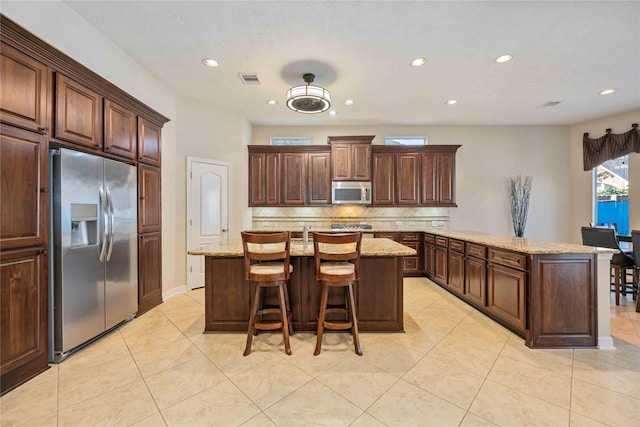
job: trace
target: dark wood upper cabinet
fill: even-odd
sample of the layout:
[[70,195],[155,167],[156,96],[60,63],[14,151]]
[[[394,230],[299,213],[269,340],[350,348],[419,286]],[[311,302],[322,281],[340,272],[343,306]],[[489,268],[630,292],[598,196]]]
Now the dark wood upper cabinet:
[[456,206],[455,199],[455,151],[453,152],[434,152],[422,154],[422,205],[450,206]]
[[331,146],[332,172],[332,180],[337,181],[370,181],[372,176],[371,167],[372,154],[371,143],[375,136],[328,136],[328,142]]
[[47,217],[48,147],[46,135],[36,133],[3,125],[0,128],[0,157],[2,161],[2,172],[0,176],[0,248],[4,249],[44,245],[47,241]]
[[160,232],[161,228],[161,169],[156,167],[140,164],[138,167],[138,194],[139,198],[138,207],[138,233]]
[[56,105],[55,138],[77,144],[92,149],[102,150],[103,109],[103,97],[96,92],[57,72],[56,77]]
[[396,178],[395,165],[395,154],[387,152],[379,153],[374,152],[372,156],[372,205],[384,205],[389,206],[395,204]]
[[396,202],[400,205],[416,205],[420,203],[420,164],[421,158],[419,153],[400,153],[396,155],[397,175],[397,197]]
[[282,165],[281,169],[282,175],[282,197],[281,201],[283,205],[304,205],[306,201],[307,181],[307,165],[305,153],[283,153],[281,156]]
[[326,205],[331,204],[331,183],[330,179],[331,161],[331,154],[327,152],[325,153],[309,153],[308,156],[308,204],[313,205]]
[[137,159],[137,118],[135,113],[105,98],[104,105],[104,151],[122,157],[133,160]]
[[257,206],[278,205],[280,202],[280,186],[281,178],[279,169],[280,163],[280,153],[249,153],[249,206]]
[[26,129],[42,133],[47,130],[49,97],[51,93],[50,86],[50,71],[47,66],[35,60],[5,43],[0,43],[0,103],[0,121]]
[[139,116],[138,121],[138,161],[155,166],[161,166],[161,133],[162,127],[147,120]]

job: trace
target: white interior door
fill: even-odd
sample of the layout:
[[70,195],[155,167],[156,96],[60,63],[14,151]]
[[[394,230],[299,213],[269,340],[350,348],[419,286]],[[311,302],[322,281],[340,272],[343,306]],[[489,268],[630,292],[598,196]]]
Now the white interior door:
[[[188,249],[201,245],[215,243],[228,239],[228,207],[229,175],[230,163],[191,157],[187,157],[187,243]],[[187,290],[204,287],[204,277],[205,267],[204,256],[194,256],[188,255],[187,262]]]

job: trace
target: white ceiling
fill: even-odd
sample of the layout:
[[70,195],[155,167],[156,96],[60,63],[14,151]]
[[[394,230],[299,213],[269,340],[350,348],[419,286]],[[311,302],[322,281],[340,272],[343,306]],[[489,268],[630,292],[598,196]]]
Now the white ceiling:
[[[545,1],[214,1],[66,1],[68,5],[165,84],[183,96],[203,101],[217,108],[243,113],[255,125],[406,125],[569,124],[640,108],[640,1]],[[303,83],[302,73],[314,72],[317,76],[315,83],[331,91],[336,117],[325,113],[310,115],[296,113],[286,108],[285,97],[288,87]],[[237,73],[257,73],[261,85],[244,85]],[[429,58],[426,66],[410,68],[409,62],[420,55]],[[212,56],[222,65],[216,69],[205,67],[200,60]],[[515,59],[502,65],[494,62],[496,56],[511,52]],[[601,96],[599,91],[612,87],[618,89],[613,95]],[[451,107],[444,103],[454,97],[460,103]],[[563,101],[555,107],[543,107],[549,101]],[[344,106],[347,97],[356,100],[353,106]],[[265,104],[271,98],[280,102],[274,107]]]

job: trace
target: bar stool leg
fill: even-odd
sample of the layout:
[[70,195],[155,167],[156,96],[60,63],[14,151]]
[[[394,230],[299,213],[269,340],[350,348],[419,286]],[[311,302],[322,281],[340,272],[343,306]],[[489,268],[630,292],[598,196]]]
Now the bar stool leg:
[[278,288],[279,299],[282,322],[283,342],[284,340],[285,351],[287,355],[291,355],[292,353],[290,346],[289,335],[289,323],[288,318],[287,305],[285,299],[285,291],[283,283],[279,283]]
[[357,321],[357,317],[355,309],[355,301],[353,291],[352,283],[349,283],[347,290],[347,294],[349,309],[351,315],[352,325],[352,331],[355,351],[359,356],[363,355],[359,340],[359,334]]
[[322,341],[326,311],[326,308],[328,296],[328,287],[324,281],[322,284],[322,290],[320,306],[320,311],[318,317],[318,323],[316,333],[317,336],[316,341],[316,347],[314,352],[314,356],[320,355],[321,349]]
[[[286,305],[286,309],[287,315],[288,317],[291,312],[291,310],[290,303],[288,291],[288,286],[286,283],[284,286],[284,293]],[[289,335],[291,336],[295,335],[295,332],[292,325],[292,321],[288,323],[289,331]],[[289,319],[289,317],[286,318]]]
[[615,298],[615,302],[616,306],[620,306],[620,271],[619,267],[614,267],[614,278]]
[[261,290],[260,286],[256,285],[255,297],[253,303],[250,315],[248,330],[246,345],[243,355],[247,356],[251,353],[252,339],[256,331],[254,327],[256,315],[259,307]]

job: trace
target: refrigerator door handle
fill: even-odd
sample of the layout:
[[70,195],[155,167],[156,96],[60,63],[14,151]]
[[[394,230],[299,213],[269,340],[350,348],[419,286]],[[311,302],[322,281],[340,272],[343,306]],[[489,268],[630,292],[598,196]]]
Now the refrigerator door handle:
[[108,201],[109,211],[109,247],[107,253],[107,261],[110,260],[113,248],[114,240],[114,224],[115,220],[114,216],[113,199],[110,192],[109,187],[106,187],[106,196]]
[[103,221],[104,226],[100,253],[99,257],[99,261],[102,263],[104,261],[107,244],[108,236],[108,230],[107,225],[109,221],[107,210],[108,209],[107,202],[104,191],[102,185],[99,188],[99,192],[101,204],[101,207],[103,215]]

